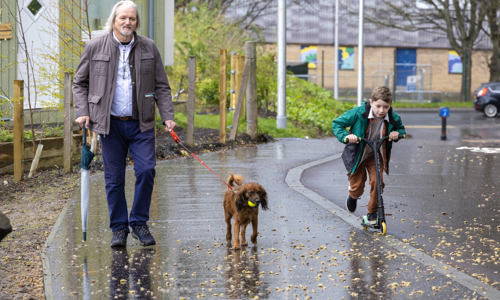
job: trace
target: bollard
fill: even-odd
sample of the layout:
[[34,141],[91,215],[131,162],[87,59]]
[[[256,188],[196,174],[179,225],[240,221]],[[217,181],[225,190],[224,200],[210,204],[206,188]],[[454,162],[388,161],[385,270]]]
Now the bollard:
[[440,110],[439,115],[441,116],[442,120],[442,121],[441,140],[445,140],[447,139],[446,128],[446,120],[450,113],[450,111],[448,107],[441,107]]

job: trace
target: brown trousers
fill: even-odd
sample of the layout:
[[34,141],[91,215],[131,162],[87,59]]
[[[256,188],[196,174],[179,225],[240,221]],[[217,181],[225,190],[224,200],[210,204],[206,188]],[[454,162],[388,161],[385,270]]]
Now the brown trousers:
[[[353,174],[349,175],[349,194],[351,198],[358,199],[360,198],[364,191],[367,174],[368,172],[369,183],[371,187],[370,192],[370,199],[368,205],[368,213],[376,213],[378,210],[378,200],[376,191],[377,187],[376,178],[375,161],[372,154],[370,157],[366,157],[363,162],[360,163]],[[379,158],[380,165],[380,173],[382,192],[385,186],[383,179],[383,168],[382,159]]]

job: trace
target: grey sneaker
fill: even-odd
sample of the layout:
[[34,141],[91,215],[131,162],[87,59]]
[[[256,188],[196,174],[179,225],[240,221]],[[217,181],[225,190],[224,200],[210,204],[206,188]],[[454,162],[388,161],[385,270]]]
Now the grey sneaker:
[[377,222],[377,213],[369,213],[368,215],[367,213],[367,218],[370,225],[375,225]]
[[357,206],[357,199],[351,198],[349,195],[346,202],[346,206],[349,212],[351,212],[351,213],[355,211]]
[[151,234],[147,225],[139,225],[132,227],[132,235],[134,238],[139,240],[142,246],[147,246],[154,245],[156,244],[155,240]]

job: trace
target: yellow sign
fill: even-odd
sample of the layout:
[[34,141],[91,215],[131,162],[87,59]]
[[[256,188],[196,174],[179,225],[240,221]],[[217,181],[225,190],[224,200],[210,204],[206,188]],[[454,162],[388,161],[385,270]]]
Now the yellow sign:
[[10,23],[0,23],[0,40],[12,39],[12,24]]

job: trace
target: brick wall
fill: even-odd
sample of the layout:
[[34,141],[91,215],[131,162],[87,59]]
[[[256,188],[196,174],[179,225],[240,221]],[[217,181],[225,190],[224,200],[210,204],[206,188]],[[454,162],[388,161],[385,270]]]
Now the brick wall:
[[[418,71],[417,74],[423,74],[424,78],[423,85],[425,90],[431,90],[451,95],[460,93],[461,85],[461,74],[448,74],[448,49],[417,49],[417,63],[422,71]],[[395,48],[389,47],[365,47],[364,51],[365,59],[365,74],[364,78],[365,98],[373,87],[388,83],[391,87],[393,83],[393,74],[395,55]],[[325,88],[333,88],[334,82],[334,46],[318,45],[317,56],[317,69],[309,69],[310,81],[314,82],[321,85],[322,81]],[[472,59],[472,78],[471,91],[475,90],[480,84],[489,80],[488,59],[492,51],[474,51]],[[355,62],[354,70],[339,70],[339,90],[344,91],[343,95],[355,94],[357,83],[357,48],[354,47],[355,54],[354,58]],[[295,44],[289,44],[287,47],[287,62],[300,62],[300,53],[301,45]],[[322,80],[322,65],[321,61],[322,51],[324,51],[324,71]]]

